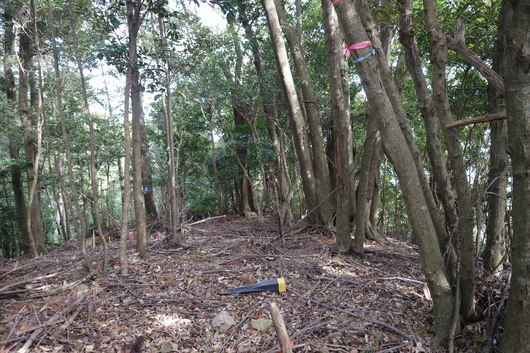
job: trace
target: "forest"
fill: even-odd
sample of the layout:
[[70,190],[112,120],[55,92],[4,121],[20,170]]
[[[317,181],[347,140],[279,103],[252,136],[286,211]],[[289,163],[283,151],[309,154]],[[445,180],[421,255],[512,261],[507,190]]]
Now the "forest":
[[[530,74],[530,0],[2,0],[0,35],[0,174],[2,181],[0,210],[0,352],[526,352],[530,351]],[[254,290],[234,294],[241,287]]]

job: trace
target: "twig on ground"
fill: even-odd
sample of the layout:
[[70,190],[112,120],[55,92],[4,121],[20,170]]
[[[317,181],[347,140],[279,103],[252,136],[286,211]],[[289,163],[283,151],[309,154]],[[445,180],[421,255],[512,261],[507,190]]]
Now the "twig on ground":
[[38,336],[42,333],[43,329],[44,328],[39,328],[33,332],[29,338],[25,343],[22,348],[21,348],[16,352],[19,353],[23,353],[28,352],[29,347],[31,346]]
[[59,335],[60,333],[68,328],[79,314],[83,308],[83,306],[79,305],[73,314],[60,326],[58,330],[56,330],[50,338],[51,340],[55,340]]

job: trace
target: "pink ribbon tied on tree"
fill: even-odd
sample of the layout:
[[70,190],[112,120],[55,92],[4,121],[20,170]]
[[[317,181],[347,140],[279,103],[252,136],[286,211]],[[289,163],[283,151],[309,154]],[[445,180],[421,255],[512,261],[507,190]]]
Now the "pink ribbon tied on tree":
[[371,41],[364,41],[352,45],[350,46],[344,45],[343,52],[344,55],[349,58],[351,55],[351,51],[353,50],[365,48],[371,46]]

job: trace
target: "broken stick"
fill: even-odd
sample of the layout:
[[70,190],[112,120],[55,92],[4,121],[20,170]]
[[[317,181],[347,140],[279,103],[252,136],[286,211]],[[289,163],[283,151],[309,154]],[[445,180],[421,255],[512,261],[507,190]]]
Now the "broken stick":
[[271,314],[274,326],[278,336],[281,349],[281,352],[286,353],[292,353],[292,349],[289,341],[289,337],[287,332],[283,318],[279,309],[275,302],[270,302],[270,308]]

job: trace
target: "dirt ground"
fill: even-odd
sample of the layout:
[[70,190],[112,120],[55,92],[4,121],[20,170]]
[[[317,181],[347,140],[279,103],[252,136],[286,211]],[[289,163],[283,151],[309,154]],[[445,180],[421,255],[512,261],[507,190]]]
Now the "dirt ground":
[[[279,341],[274,325],[270,326],[270,303],[274,302],[280,308],[294,352],[436,352],[429,331],[432,323],[430,299],[419,264],[416,245],[386,237],[383,241],[366,243],[366,258],[337,255],[330,252],[333,234],[327,227],[313,227],[295,231],[284,229],[284,237],[280,239],[275,217],[269,215],[250,219],[233,216],[212,219],[184,228],[179,245],[162,238],[150,238],[148,259],[142,260],[134,252],[134,241],[129,242],[129,275],[122,277],[117,259],[118,243],[110,243],[110,264],[107,276],[87,274],[76,242],[66,244],[37,259],[13,259],[0,262],[0,352],[254,352],[267,353],[278,352]],[[287,290],[282,293],[266,292],[220,295],[219,291],[284,277]],[[223,311],[235,320],[229,328],[221,329],[212,325],[213,319]],[[96,245],[87,249],[97,267],[101,267],[102,248]],[[455,351],[473,352],[471,340],[460,338]]]

